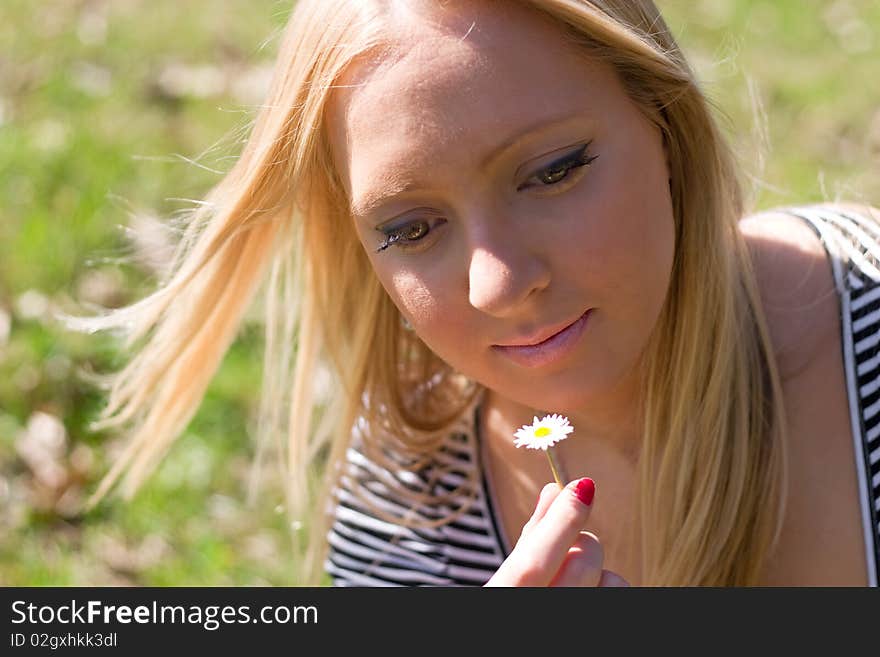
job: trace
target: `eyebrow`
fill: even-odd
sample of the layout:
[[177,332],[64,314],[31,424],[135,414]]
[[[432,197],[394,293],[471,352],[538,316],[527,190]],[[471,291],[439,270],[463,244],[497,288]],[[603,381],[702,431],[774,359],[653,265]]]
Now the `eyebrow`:
[[[544,134],[584,120],[583,114],[578,113],[573,115],[569,114],[558,118],[550,119],[542,119],[511,135],[484,157],[480,162],[480,169],[487,169],[513,149],[531,141]],[[375,190],[370,190],[356,203],[352,202],[350,210],[353,216],[366,218],[402,194],[423,188],[424,184],[412,179],[397,179]]]

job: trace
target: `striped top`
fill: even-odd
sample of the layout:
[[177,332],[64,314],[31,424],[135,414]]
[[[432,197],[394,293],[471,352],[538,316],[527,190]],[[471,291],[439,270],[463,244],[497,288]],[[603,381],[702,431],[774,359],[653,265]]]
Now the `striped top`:
[[[484,395],[480,394],[445,438],[437,454],[426,466],[414,471],[405,467],[389,470],[368,459],[360,448],[363,424],[356,425],[353,438],[334,497],[334,519],[328,535],[329,551],[325,566],[335,586],[368,586],[411,585],[434,586],[482,585],[489,579],[505,558],[480,466],[476,430],[479,405]],[[402,488],[435,496],[454,494],[449,500],[413,507],[394,493]],[[426,521],[438,521],[464,508],[464,512],[448,524],[422,528]],[[418,528],[410,529],[392,521],[396,518],[416,520]],[[383,514],[377,514],[366,501],[379,508]]]
[[805,220],[821,240],[829,257],[841,306],[842,352],[859,489],[867,571],[869,586],[877,587],[880,567],[880,224],[857,213],[817,206],[787,208],[789,213]]
[[[436,458],[419,469],[399,468],[385,469],[367,458],[360,446],[365,426],[357,423],[333,497],[332,522],[328,533],[329,549],[324,568],[335,586],[434,586],[483,585],[506,558],[505,545],[480,464],[479,415],[483,395],[478,395],[445,438]],[[804,220],[819,236],[829,256],[841,305],[842,349],[856,459],[869,586],[877,586],[880,563],[880,357],[880,225],[854,213],[835,211],[817,206],[787,208],[788,212]],[[402,489],[433,496],[446,495],[448,499],[412,507],[398,495]],[[447,525],[440,522],[462,508],[459,516]],[[407,528],[401,520],[416,518],[416,528]],[[433,520],[438,526],[423,526]]]

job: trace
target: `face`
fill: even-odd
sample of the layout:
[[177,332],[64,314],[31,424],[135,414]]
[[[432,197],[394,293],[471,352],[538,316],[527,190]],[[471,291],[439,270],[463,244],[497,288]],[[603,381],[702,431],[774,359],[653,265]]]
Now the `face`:
[[[398,17],[393,33],[400,36],[390,49],[352,64],[333,92],[326,121],[335,163],[350,199],[353,226],[384,288],[424,342],[449,365],[507,399],[533,407],[569,412],[588,407],[628,380],[660,312],[668,287],[674,251],[674,224],[662,136],[629,99],[611,68],[573,49],[554,23],[509,3],[500,11],[492,4],[464,2],[442,9],[436,6]],[[578,320],[589,309],[587,320],[565,352],[545,362],[522,363],[498,345],[525,344]]]

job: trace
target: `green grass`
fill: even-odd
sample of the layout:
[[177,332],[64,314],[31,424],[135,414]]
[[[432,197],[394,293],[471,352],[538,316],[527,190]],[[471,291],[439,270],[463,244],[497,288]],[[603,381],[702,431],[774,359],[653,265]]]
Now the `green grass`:
[[[48,320],[40,305],[70,309],[72,298],[92,298],[115,306],[132,301],[152,287],[152,273],[130,260],[132,249],[123,232],[132,214],[170,216],[188,206],[175,198],[199,199],[219,176],[185,161],[206,151],[205,166],[224,170],[239,146],[235,138],[260,99],[235,88],[245,80],[258,86],[270,64],[290,5],[273,0],[193,1],[129,0],[82,3],[5,0],[0,7],[0,322],[7,316],[12,328],[0,354],[0,585],[238,585],[298,583],[299,571],[276,482],[270,479],[256,507],[245,505],[252,430],[258,399],[262,343],[257,326],[248,325],[229,353],[196,418],[137,497],[128,504],[114,498],[84,516],[70,512],[95,486],[118,446],[117,437],[87,430],[103,403],[100,392],[75,375],[79,370],[106,372],[124,363],[124,357],[111,337],[69,334]],[[880,3],[838,0],[665,0],[660,6],[718,109],[747,169],[762,182],[754,189],[757,208],[841,197],[880,204],[880,10]],[[68,478],[61,486],[44,485],[17,449],[30,420],[50,416],[61,420],[67,438],[53,458]],[[764,108],[769,141],[765,168],[760,170],[751,87]],[[201,88],[175,89],[172,78],[182,65],[189,85],[201,79]]]
[[[754,191],[756,207],[839,199],[878,203],[880,199],[880,88],[872,82],[880,75],[880,4],[855,0],[829,3],[821,0],[755,0],[690,2],[685,0],[667,0],[659,3],[671,28],[687,54],[691,55],[708,95],[730,120],[730,134],[748,171],[762,182]],[[766,167],[758,167],[762,141],[756,138],[754,126],[760,124],[759,105],[766,116]]]
[[[230,93],[235,81],[260,74],[270,65],[276,42],[270,38],[279,30],[290,7],[274,1],[222,2],[184,2],[33,3],[13,0],[0,7],[0,99],[0,197],[0,308],[13,320],[8,342],[0,348],[0,479],[0,584],[148,584],[289,584],[299,577],[284,514],[275,511],[283,496],[277,486],[267,485],[268,502],[249,509],[244,503],[261,360],[259,332],[249,326],[227,356],[199,414],[146,487],[130,504],[114,499],[85,516],[71,512],[108,468],[115,437],[87,430],[104,403],[100,392],[75,375],[79,370],[106,372],[125,362],[117,344],[109,337],[68,334],[47,318],[21,307],[24,293],[37,291],[53,307],[71,310],[71,301],[101,282],[96,299],[116,306],[135,299],[153,286],[152,273],[124,260],[133,253],[122,229],[132,213],[168,216],[188,206],[171,198],[199,198],[220,176],[186,162],[242,128],[259,99]],[[43,485],[16,449],[30,418],[40,411],[63,420],[67,439],[57,460],[71,480],[55,487]],[[214,76],[214,90],[190,93],[160,83],[177,66],[186,66],[191,75]],[[208,168],[226,168],[238,145],[230,138],[203,161]]]

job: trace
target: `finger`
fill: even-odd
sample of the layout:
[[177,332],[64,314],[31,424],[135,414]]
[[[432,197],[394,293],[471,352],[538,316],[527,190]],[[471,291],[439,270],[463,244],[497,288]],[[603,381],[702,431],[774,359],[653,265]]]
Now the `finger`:
[[604,550],[596,535],[582,530],[571,549],[570,547],[561,567],[549,585],[555,587],[595,587],[600,585],[603,572]]
[[561,490],[557,483],[552,482],[545,485],[540,492],[533,514],[523,527],[520,537],[520,540],[530,532],[544,516],[554,500]]
[[569,549],[578,537],[580,531],[584,529],[590,513],[595,487],[594,482],[587,477],[569,483],[555,498],[541,519],[516,546],[515,551],[522,553],[522,557],[530,566],[531,574],[544,582],[533,585],[546,585],[560,569]]
[[629,582],[621,576],[609,570],[603,570],[598,587],[629,587],[631,586]]

